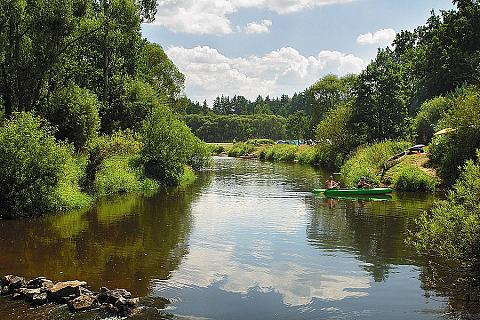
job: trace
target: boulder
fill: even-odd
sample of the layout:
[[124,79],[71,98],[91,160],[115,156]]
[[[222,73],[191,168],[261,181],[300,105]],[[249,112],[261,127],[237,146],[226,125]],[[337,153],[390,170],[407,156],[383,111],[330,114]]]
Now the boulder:
[[27,288],[32,289],[43,288],[47,289],[53,287],[53,285],[54,285],[52,281],[44,277],[37,277],[37,278],[30,280],[27,284]]
[[41,289],[40,288],[34,289],[22,288],[22,289],[18,291],[18,293],[23,294],[24,298],[27,302],[32,302],[35,295],[38,295],[42,293]]
[[54,285],[48,289],[48,296],[51,301],[59,302],[60,300],[67,301],[80,295],[80,288],[87,285],[87,283],[83,281],[74,280],[74,281],[59,282]]
[[0,280],[0,285],[2,289],[1,291],[2,295],[13,294],[15,290],[25,286],[26,284],[25,279],[22,277],[17,276],[13,275],[9,275],[2,277]]
[[97,299],[101,304],[105,303],[115,305],[118,299],[122,298],[125,299],[129,299],[132,297],[131,293],[124,289],[119,289],[109,290],[108,288],[102,287],[100,290],[99,294],[97,295]]
[[121,297],[116,301],[115,306],[115,307],[118,311],[118,315],[123,316],[127,316],[131,314],[133,310],[137,308],[139,304],[139,300],[138,298],[128,299]]
[[68,305],[69,310],[73,312],[81,311],[90,309],[96,306],[97,304],[97,300],[94,296],[88,295],[81,295],[72,300],[67,303]]

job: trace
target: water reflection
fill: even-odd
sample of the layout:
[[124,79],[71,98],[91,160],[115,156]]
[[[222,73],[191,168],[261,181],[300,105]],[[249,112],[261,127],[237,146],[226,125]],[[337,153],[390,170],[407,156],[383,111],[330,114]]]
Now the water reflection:
[[136,295],[144,296],[148,295],[150,286],[149,281],[153,278],[167,278],[172,270],[177,268],[181,260],[188,252],[188,239],[193,223],[191,208],[201,193],[201,189],[212,180],[207,175],[188,188],[173,189],[148,198],[136,194],[113,199],[103,199],[91,210],[54,215],[32,220],[0,220],[0,274],[15,273],[29,277],[44,275],[56,280],[75,279],[85,280],[95,288],[105,286],[126,288]]

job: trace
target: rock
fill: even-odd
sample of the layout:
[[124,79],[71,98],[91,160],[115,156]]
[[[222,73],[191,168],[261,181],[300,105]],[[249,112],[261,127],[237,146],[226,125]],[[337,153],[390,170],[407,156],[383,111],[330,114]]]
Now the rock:
[[74,294],[70,294],[72,295],[62,297],[56,301],[59,304],[66,304],[70,301],[74,299],[80,295]]
[[97,299],[101,304],[105,303],[115,305],[118,299],[122,298],[125,299],[129,299],[132,297],[131,293],[124,289],[120,289],[108,290],[107,288],[103,287],[100,289],[100,293],[97,295]]
[[114,314],[117,315],[119,314],[119,310],[112,304],[110,304],[106,303],[108,304],[103,304],[101,305],[101,309],[110,314]]
[[26,288],[18,292],[22,294],[23,294],[26,301],[28,302],[32,302],[35,295],[38,295],[42,293],[40,288],[34,289],[26,289]]
[[35,294],[33,295],[31,303],[36,306],[44,305],[44,304],[48,303],[48,296],[46,292],[41,292],[43,293]]
[[67,301],[80,295],[80,291],[82,286],[86,286],[87,282],[74,280],[74,281],[59,282],[54,285],[48,289],[48,295],[50,300],[54,301],[58,301],[67,298]]
[[[0,279],[0,283],[2,288],[2,295],[13,294],[15,290],[25,286],[26,285],[25,280],[23,277],[21,277],[13,275],[9,275],[5,276]],[[6,287],[7,289],[4,288]]]
[[96,306],[97,304],[97,300],[94,296],[88,295],[82,295],[72,300],[67,303],[70,311],[74,312],[86,310],[90,309]]
[[19,300],[24,299],[24,295],[20,293],[16,292],[17,293],[13,293],[12,298],[14,300]]
[[139,303],[139,299],[138,298],[130,299],[126,299],[122,297],[120,298],[119,298],[115,304],[116,309],[118,310],[118,314],[121,316],[127,316],[132,313],[133,310],[137,308]]
[[2,289],[1,290],[0,294],[3,295],[8,295],[9,290],[8,286],[4,286],[0,288]]
[[53,285],[54,285],[52,281],[44,277],[37,277],[37,278],[30,280],[27,284],[27,288],[34,289],[39,288],[43,288],[47,289],[53,287]]

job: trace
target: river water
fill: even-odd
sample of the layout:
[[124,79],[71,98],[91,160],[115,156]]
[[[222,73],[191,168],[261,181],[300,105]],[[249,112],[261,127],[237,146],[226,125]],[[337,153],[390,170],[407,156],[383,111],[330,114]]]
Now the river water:
[[[462,294],[452,294],[448,288],[455,277],[429,260],[418,256],[405,243],[408,231],[420,213],[432,206],[432,195],[395,194],[387,201],[332,200],[312,195],[309,191],[325,180],[326,174],[307,166],[276,164],[228,158],[215,158],[215,165],[190,186],[168,190],[149,197],[134,195],[102,200],[91,210],[52,215],[33,220],[0,220],[0,274],[17,274],[28,277],[43,275],[55,281],[77,279],[87,281],[94,291],[102,286],[124,288],[141,297],[145,308],[134,319],[432,319],[440,319],[465,306]],[[97,313],[68,314],[63,307],[45,306],[34,309],[5,298],[0,298],[0,319],[97,319]],[[160,297],[168,298],[173,302],[162,310]]]

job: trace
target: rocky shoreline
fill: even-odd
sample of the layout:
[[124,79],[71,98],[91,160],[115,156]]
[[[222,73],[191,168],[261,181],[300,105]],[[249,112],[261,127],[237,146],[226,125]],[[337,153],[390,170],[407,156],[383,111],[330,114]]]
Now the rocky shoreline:
[[0,295],[5,296],[10,296],[14,300],[22,300],[34,306],[40,306],[48,303],[61,304],[67,304],[68,308],[71,312],[76,312],[95,309],[110,315],[126,317],[135,314],[139,307],[139,298],[132,298],[131,293],[124,289],[110,289],[103,287],[96,293],[89,290],[85,281],[80,281],[76,280],[59,282],[56,283],[44,277],[39,277],[29,280],[19,276],[13,275],[5,275],[0,280]]

